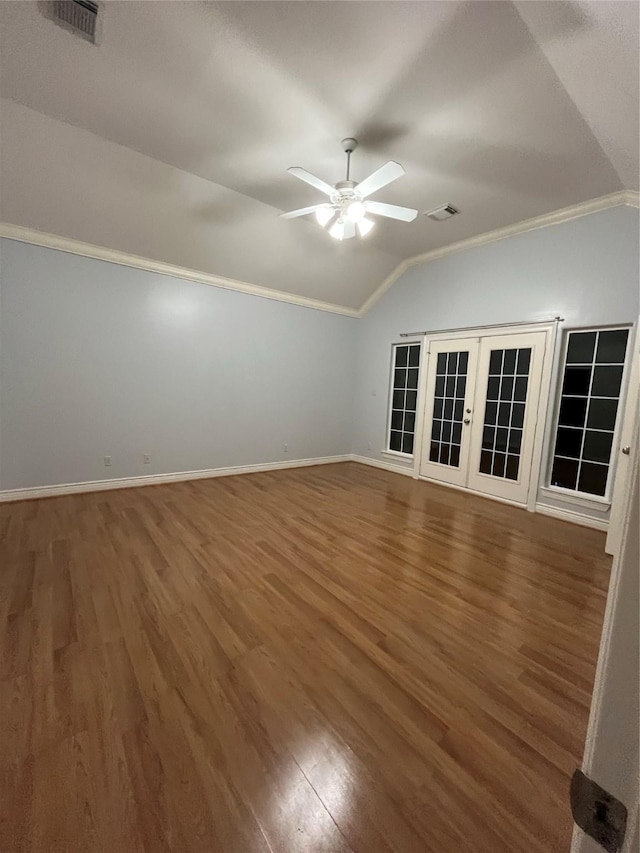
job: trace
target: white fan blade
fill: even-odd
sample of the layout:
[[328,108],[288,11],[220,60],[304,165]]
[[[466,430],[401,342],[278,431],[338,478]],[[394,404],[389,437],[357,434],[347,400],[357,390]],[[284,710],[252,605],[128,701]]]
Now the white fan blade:
[[343,240],[355,237],[356,233],[356,228],[354,222],[350,220],[345,218],[344,223],[344,227]]
[[370,195],[405,174],[405,171],[401,165],[394,161],[389,161],[358,184],[356,188],[359,195],[364,198]]
[[374,201],[366,201],[365,205],[367,212],[372,214],[379,215],[403,221],[410,222],[416,218],[418,211],[413,209],[403,207]]
[[330,196],[335,192],[335,188],[310,173],[302,167],[289,167],[287,171],[296,177]]
[[333,207],[332,205],[325,203],[321,203],[281,214],[280,213],[281,218],[289,219],[313,213],[320,209]]

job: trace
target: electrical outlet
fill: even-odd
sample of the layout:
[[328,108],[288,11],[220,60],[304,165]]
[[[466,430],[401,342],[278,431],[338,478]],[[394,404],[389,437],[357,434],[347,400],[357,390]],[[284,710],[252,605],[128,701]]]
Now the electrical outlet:
[[285,443],[283,446],[284,453],[288,453],[288,444]]
[[146,454],[143,454],[143,464],[150,464],[150,455]]
[[111,461],[111,456],[104,456],[104,466],[108,467],[111,466],[112,462]]
[[372,443],[370,442],[368,442],[368,446],[367,447],[368,451],[371,451],[372,449]]

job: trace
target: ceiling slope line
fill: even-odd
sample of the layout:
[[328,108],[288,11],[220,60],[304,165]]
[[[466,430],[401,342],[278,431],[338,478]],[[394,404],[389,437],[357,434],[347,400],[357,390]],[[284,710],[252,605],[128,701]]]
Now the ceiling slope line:
[[513,236],[564,222],[590,214],[621,206],[640,207],[640,192],[624,190],[615,193],[525,220],[503,228],[483,233],[449,245],[412,257],[401,262],[363,304],[356,315],[362,317],[369,311],[407,270],[414,266],[498,241]]
[[61,236],[43,232],[23,226],[0,222],[0,237],[56,250],[119,265],[247,294],[294,305],[355,318],[359,317],[359,311],[347,307],[273,289],[263,286],[224,277],[143,257]]

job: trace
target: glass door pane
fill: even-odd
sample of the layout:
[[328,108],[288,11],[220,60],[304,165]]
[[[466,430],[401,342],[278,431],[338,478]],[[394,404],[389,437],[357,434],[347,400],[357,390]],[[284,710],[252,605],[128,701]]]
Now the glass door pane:
[[430,344],[427,380],[424,439],[420,474],[431,478],[462,485],[466,479],[468,453],[469,449],[468,428],[473,401],[478,343],[477,338],[434,342]]
[[437,354],[436,371],[436,383],[429,458],[431,462],[437,462],[459,468],[467,377],[469,355],[468,351],[455,351]]
[[519,470],[525,411],[532,351],[530,347],[525,348],[491,349],[487,382],[482,441],[479,469],[481,473],[517,481],[519,476]]
[[527,501],[530,478],[546,337],[546,332],[536,332],[486,337],[482,339],[478,363],[478,387],[476,403],[477,415],[472,428],[472,445],[468,484],[471,489],[523,503]]

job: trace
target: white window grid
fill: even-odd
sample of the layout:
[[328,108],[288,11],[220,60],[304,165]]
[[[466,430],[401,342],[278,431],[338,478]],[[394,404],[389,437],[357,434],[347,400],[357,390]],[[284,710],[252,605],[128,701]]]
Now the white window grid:
[[[526,408],[529,392],[529,381],[532,355],[532,351],[530,347],[510,348],[516,351],[513,373],[505,373],[505,364],[507,349],[497,350],[501,352],[499,373],[492,372],[490,367],[487,382],[487,388],[492,378],[499,378],[498,395],[496,399],[487,397],[485,405],[485,418],[483,424],[483,440],[481,452],[491,452],[491,476],[495,476],[516,481],[519,477]],[[489,403],[496,403],[497,407],[495,424],[486,424],[486,408]],[[524,400],[515,400],[517,379],[526,379],[526,386]],[[484,448],[484,430],[488,426],[494,430],[492,448]],[[507,430],[506,451],[501,451],[497,446],[499,429]],[[510,399],[501,399],[505,380],[513,380]],[[520,362],[520,355],[523,351],[529,353],[526,371],[519,372]],[[507,424],[499,425],[500,406],[508,406]],[[521,407],[521,426],[514,426],[514,409],[516,405]],[[507,476],[509,457],[515,460],[516,469],[514,478]],[[504,455],[504,465],[502,473],[496,472],[496,454]],[[520,439],[519,447],[517,452],[510,450],[512,434]]]
[[[564,494],[606,501],[610,493],[613,456],[621,418],[621,411],[625,386],[631,329],[627,326],[607,326],[603,327],[575,328],[566,330],[562,359],[559,370],[557,400],[555,409],[554,426],[549,451],[549,462],[547,468],[546,487]],[[627,331],[625,358],[624,362],[596,362],[600,332]],[[622,367],[622,379],[618,397],[591,394],[596,366],[601,367]],[[616,419],[613,430],[605,430],[587,427],[590,404],[592,400],[617,401]],[[599,432],[613,435],[609,462],[601,462],[583,459],[584,447],[587,429],[591,432]],[[578,490],[583,462],[608,468],[605,489],[603,496]],[[588,362],[573,362],[567,366],[567,357],[571,335],[594,332],[596,336],[592,359]],[[589,386],[587,396],[563,393],[566,367],[590,367]],[[581,428],[559,423],[561,403],[563,399],[586,399],[585,423]],[[551,480],[556,458],[574,462],[579,461],[575,489],[552,485]],[[559,429],[582,431],[579,457],[567,456],[555,453]]]
[[[419,382],[421,359],[421,343],[397,343],[392,345],[391,370],[387,428],[386,433],[386,452],[407,456],[412,456],[415,449],[415,439],[417,422]],[[395,380],[397,365],[397,355],[400,348],[407,348],[407,369],[404,387],[397,386]],[[398,430],[392,430],[393,411],[402,411],[402,428]],[[401,391],[405,394],[402,408],[394,406],[394,391]],[[392,432],[400,434],[400,450],[391,449]],[[404,440],[404,435],[411,436],[412,449],[410,453],[403,452]],[[409,370],[415,370],[416,388],[409,388]],[[407,407],[407,391],[415,392],[415,405]],[[411,355],[417,348],[418,352],[417,365],[409,367]],[[411,429],[405,429],[406,414],[413,415],[413,425]]]

